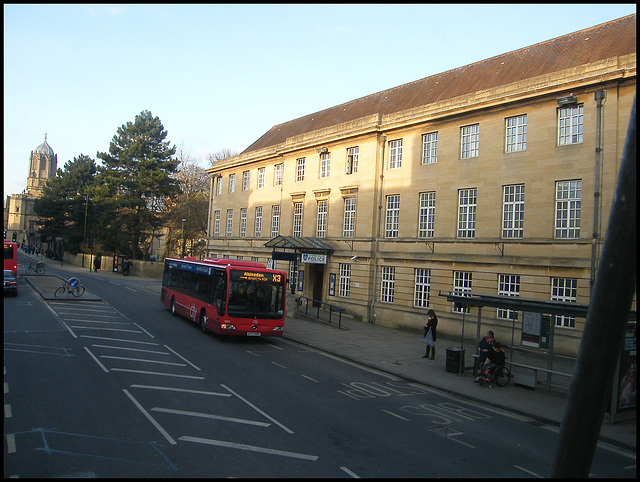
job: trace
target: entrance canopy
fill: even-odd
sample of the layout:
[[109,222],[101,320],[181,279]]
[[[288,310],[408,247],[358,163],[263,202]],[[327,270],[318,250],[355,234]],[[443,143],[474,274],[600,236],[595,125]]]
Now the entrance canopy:
[[329,244],[316,237],[308,237],[284,236],[280,235],[268,241],[264,246],[274,248],[274,252],[276,248],[286,249],[292,249],[296,251],[312,252],[316,253],[331,254],[334,250]]

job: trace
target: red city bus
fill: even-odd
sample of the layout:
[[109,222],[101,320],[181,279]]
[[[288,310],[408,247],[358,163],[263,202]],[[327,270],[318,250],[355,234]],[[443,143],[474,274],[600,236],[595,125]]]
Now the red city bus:
[[4,269],[12,271],[15,278],[17,275],[17,243],[4,239]]
[[211,331],[217,334],[248,336],[282,336],[284,324],[284,315],[286,284],[286,274],[281,271],[267,269],[264,264],[253,262],[206,258],[202,262],[191,258],[178,259],[166,258],[164,269],[161,294],[161,302],[175,315],[181,315],[199,324],[204,332]]

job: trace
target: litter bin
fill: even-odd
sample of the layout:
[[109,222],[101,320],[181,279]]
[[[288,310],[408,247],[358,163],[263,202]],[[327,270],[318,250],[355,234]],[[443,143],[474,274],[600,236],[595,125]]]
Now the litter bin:
[[465,349],[457,347],[451,347],[446,350],[446,361],[445,368],[447,372],[456,373],[460,373],[464,371],[464,359]]

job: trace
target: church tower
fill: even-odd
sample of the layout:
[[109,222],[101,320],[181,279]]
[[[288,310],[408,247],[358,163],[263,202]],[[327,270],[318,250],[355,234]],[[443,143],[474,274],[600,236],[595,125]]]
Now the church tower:
[[29,166],[29,170],[27,182],[27,194],[32,197],[41,197],[42,189],[48,180],[56,176],[57,168],[57,156],[47,142],[46,132],[44,142],[31,152]]

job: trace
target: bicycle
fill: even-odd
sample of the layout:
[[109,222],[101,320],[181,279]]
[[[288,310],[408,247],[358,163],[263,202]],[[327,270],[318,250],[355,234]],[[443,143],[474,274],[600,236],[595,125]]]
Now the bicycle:
[[38,261],[34,269],[32,262],[31,264],[31,261],[29,265],[27,268],[26,273],[33,272],[39,274],[44,274],[45,272],[45,266],[44,262],[40,261]]
[[85,291],[85,287],[79,284],[78,278],[72,277],[68,281],[64,281],[63,285],[57,288],[54,294],[55,297],[61,297],[66,291],[67,295],[71,294],[76,297],[82,296]]

